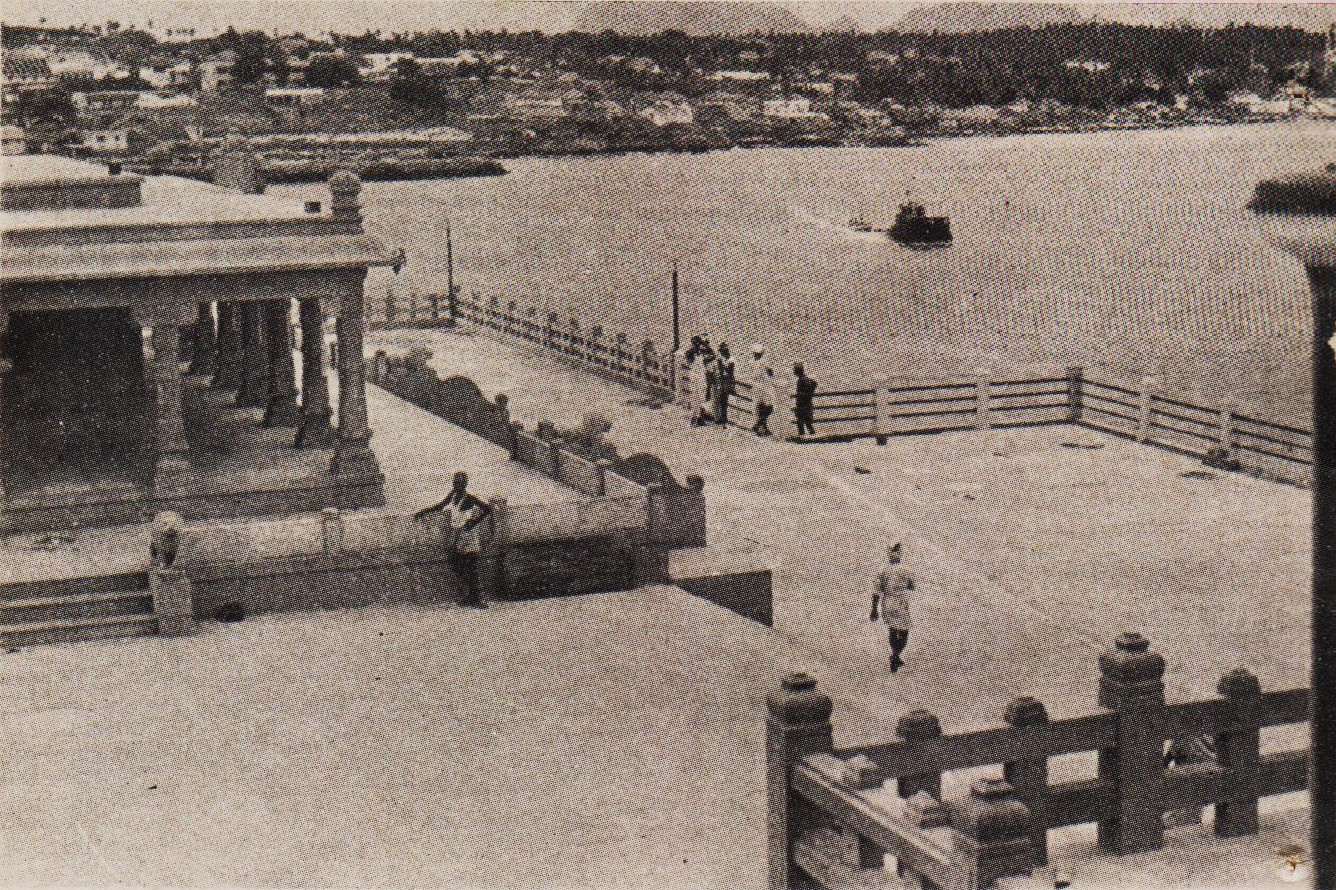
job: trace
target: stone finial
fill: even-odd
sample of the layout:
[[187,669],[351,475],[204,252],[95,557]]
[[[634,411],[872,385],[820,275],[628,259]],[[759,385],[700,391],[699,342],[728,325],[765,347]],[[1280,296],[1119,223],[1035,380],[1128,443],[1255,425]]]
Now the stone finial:
[[767,695],[767,706],[771,719],[785,725],[796,725],[828,722],[834,709],[830,697],[817,690],[817,680],[804,673],[794,673],[783,679],[780,689]]
[[896,730],[897,735],[902,739],[909,742],[921,741],[941,737],[942,733],[940,723],[937,717],[926,710],[918,709],[905,714],[897,721]]
[[1141,634],[1132,632],[1121,634],[1115,641],[1113,648],[1101,654],[1099,660],[1101,673],[1100,686],[1100,704],[1106,708],[1117,709],[1140,700],[1163,703],[1163,679],[1165,664],[1163,657],[1149,649],[1149,643]]
[[1217,689],[1222,696],[1233,699],[1240,699],[1260,697],[1261,693],[1260,683],[1257,677],[1247,670],[1240,668],[1227,673],[1220,679]]
[[841,774],[841,783],[847,787],[858,790],[869,789],[880,787],[884,780],[881,770],[874,762],[865,755],[859,754],[844,761]]
[[508,408],[509,401],[508,394],[500,393],[495,396],[494,401],[495,405],[499,408]]
[[158,569],[170,569],[174,564],[178,554],[183,523],[182,517],[174,511],[162,511],[156,515],[152,524],[150,554],[151,564]]
[[904,805],[906,818],[921,829],[930,829],[944,826],[950,823],[950,816],[949,812],[943,803],[927,791],[919,791],[908,798]]
[[977,844],[995,844],[1028,836],[1031,818],[1030,810],[1015,796],[1013,787],[1002,779],[980,779],[972,785],[968,797],[952,805],[953,825],[964,837]]
[[334,172],[328,180],[328,184],[331,194],[331,210],[334,217],[347,217],[360,215],[360,203],[359,198],[362,187],[362,182],[354,173],[346,169],[341,169]]
[[693,474],[687,476],[685,480],[686,487],[691,490],[698,493],[703,492],[704,485],[704,481],[702,477],[698,475]]
[[1049,716],[1043,704],[1033,697],[1023,696],[1015,699],[1006,707],[1004,718],[1007,724],[1014,727],[1022,727],[1043,725],[1049,723]]

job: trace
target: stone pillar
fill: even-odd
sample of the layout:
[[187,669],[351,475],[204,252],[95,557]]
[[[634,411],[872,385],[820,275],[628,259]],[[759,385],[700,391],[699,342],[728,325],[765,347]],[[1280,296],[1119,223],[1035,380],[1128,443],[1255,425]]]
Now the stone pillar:
[[151,382],[155,393],[156,415],[156,455],[154,475],[154,487],[173,487],[182,483],[190,468],[187,458],[188,446],[185,437],[182,409],[181,328],[195,320],[194,305],[168,308],[136,314],[135,321],[143,327],[151,327],[154,359],[150,369]]
[[195,632],[196,626],[195,622],[192,585],[185,572],[179,569],[155,569],[150,572],[149,579],[155,617],[160,635],[173,637],[189,635]]
[[242,377],[242,347],[241,308],[238,304],[227,302],[218,302],[217,358],[215,373],[211,386],[216,389],[237,389],[240,385]]
[[206,375],[215,371],[217,356],[215,321],[211,302],[198,303],[197,316],[194,332],[190,371],[191,375]]
[[984,890],[1003,877],[1031,875],[1034,866],[1029,830],[1032,819],[1029,809],[1015,797],[1013,788],[1003,780],[981,779],[972,785],[969,796],[951,806],[953,834],[953,852],[957,865],[964,873],[959,874],[955,886],[961,890]]
[[8,358],[7,341],[7,334],[9,322],[9,313],[0,307],[0,513],[3,512],[6,499],[6,493],[4,485],[5,471],[7,464],[6,448],[8,439],[5,429],[6,406],[5,401],[6,381],[12,369],[12,361]]
[[336,438],[331,423],[330,401],[324,365],[324,314],[319,298],[309,298],[298,301],[301,329],[302,369],[301,421],[295,443],[297,448],[329,448],[335,444]]
[[1257,834],[1259,822],[1258,787],[1259,781],[1261,711],[1261,690],[1258,678],[1246,670],[1238,669],[1222,677],[1217,690],[1230,703],[1236,729],[1219,735],[1216,740],[1216,749],[1219,766],[1231,772],[1233,800],[1217,802],[1215,806],[1215,834],[1220,837],[1234,837]]
[[264,339],[263,305],[250,300],[239,304],[241,339],[241,369],[236,401],[237,407],[260,407],[268,404],[268,357]]
[[[1048,787],[1049,770],[1047,758],[1039,758],[1006,762],[1003,768],[1003,779],[1014,788],[1017,796],[1029,809],[1031,814],[1031,851],[1036,865],[1047,865]],[[1006,709],[1004,719],[1009,726],[1019,729],[1044,726],[1050,722],[1044,704],[1031,697],[1025,696],[1013,700]]]
[[831,699],[817,690],[815,680],[807,674],[792,674],[784,680],[781,689],[767,695],[766,746],[768,865],[767,887],[771,890],[782,890],[804,886],[807,882],[794,861],[793,840],[800,830],[802,801],[789,789],[793,765],[809,754],[833,751],[831,715],[833,707]]
[[1140,853],[1163,847],[1164,724],[1164,658],[1149,650],[1149,642],[1138,633],[1124,633],[1117,638],[1114,648],[1101,655],[1099,705],[1117,713],[1118,723],[1116,745],[1099,751],[1099,777],[1111,783],[1115,791],[1114,815],[1098,823],[1099,847],[1114,854]]
[[289,310],[291,301],[283,299],[264,302],[262,309],[268,358],[268,398],[263,423],[265,427],[297,426],[301,416],[297,408]]
[[368,423],[363,348],[363,317],[361,311],[361,293],[344,301],[341,313],[337,321],[339,387],[338,438],[331,470],[338,474],[366,475],[380,472],[369,446],[371,434]]

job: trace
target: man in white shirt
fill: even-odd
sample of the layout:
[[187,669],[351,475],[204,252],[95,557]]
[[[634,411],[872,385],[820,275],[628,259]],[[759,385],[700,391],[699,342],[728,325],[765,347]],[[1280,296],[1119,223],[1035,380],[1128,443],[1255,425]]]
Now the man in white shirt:
[[491,513],[490,505],[468,492],[468,475],[462,471],[454,474],[452,491],[440,503],[423,509],[413,516],[419,520],[433,513],[439,513],[445,516],[453,532],[450,556],[452,570],[465,586],[466,594],[460,605],[485,609],[488,605],[479,597],[478,570],[479,557],[482,550],[482,535],[479,527]]

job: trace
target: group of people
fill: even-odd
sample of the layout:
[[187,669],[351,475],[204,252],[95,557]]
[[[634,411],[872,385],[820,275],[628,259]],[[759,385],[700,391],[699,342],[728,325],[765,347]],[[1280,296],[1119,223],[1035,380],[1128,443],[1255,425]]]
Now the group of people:
[[[738,369],[728,344],[720,343],[717,349],[711,345],[708,336],[696,335],[681,358],[689,392],[700,399],[692,418],[693,425],[700,426],[711,424],[724,425],[728,424],[729,398],[737,389]],[[772,436],[769,421],[784,394],[763,346],[757,343],[752,347],[751,362],[744,377],[749,388],[754,408],[752,431],[759,436]],[[797,437],[816,435],[813,420],[816,381],[807,375],[801,363],[793,365],[794,378],[792,392]]]

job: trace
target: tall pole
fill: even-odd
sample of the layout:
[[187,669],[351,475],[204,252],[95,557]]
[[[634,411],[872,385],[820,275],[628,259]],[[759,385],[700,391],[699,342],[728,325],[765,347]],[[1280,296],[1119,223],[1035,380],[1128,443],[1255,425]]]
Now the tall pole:
[[678,353],[681,345],[679,280],[677,263],[674,259],[671,272],[672,346],[669,377],[675,399],[677,397]]
[[453,257],[452,230],[450,224],[447,220],[446,228],[447,276],[447,288],[448,312],[452,325],[458,322],[458,316],[454,282]]
[[1260,182],[1249,206],[1269,228],[1276,244],[1305,262],[1312,298],[1313,339],[1310,345],[1313,386],[1313,465],[1311,666],[1310,719],[1310,790],[1313,872],[1315,890],[1336,890],[1336,733],[1336,201],[1336,163],[1320,172]]

